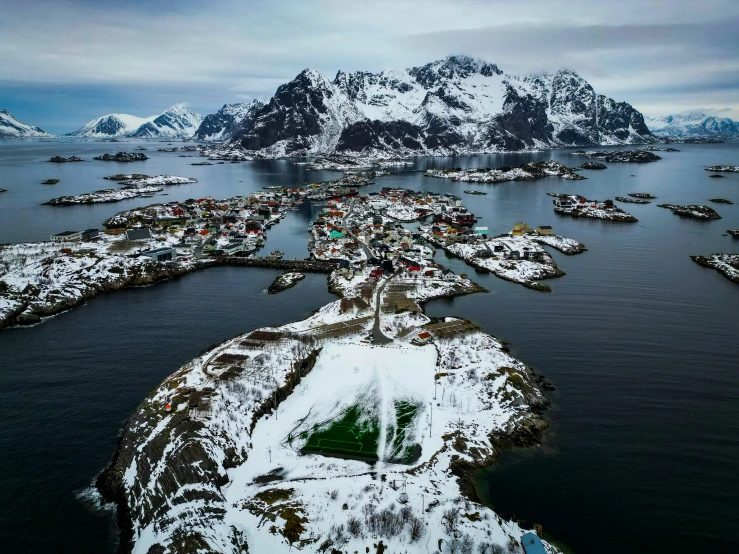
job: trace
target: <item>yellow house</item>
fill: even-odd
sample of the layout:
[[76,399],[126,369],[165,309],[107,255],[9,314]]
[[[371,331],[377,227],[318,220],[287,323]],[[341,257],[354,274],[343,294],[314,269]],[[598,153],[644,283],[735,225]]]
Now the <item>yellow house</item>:
[[529,234],[533,233],[533,231],[526,222],[519,221],[514,224],[513,230],[511,232],[512,236],[521,236],[524,234]]

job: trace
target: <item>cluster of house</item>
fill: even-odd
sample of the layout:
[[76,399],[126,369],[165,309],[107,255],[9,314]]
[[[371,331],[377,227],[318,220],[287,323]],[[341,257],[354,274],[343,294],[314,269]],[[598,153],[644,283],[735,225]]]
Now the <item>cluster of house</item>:
[[452,271],[439,269],[433,261],[434,249],[426,243],[421,233],[404,228],[392,214],[410,209],[414,220],[433,214],[438,214],[453,221],[474,221],[474,217],[460,206],[457,197],[385,188],[380,192],[362,196],[331,198],[315,220],[310,224],[311,238],[309,245],[311,256],[316,259],[339,259],[339,274],[349,279],[364,273],[372,281],[401,270],[412,278],[438,278],[456,281],[457,277]]
[[528,244],[530,241],[510,240],[505,239],[523,238],[529,235],[549,236],[553,234],[552,226],[537,226],[534,230],[525,222],[516,222],[510,232],[488,240],[488,227],[473,227],[467,223],[461,224],[457,222],[442,222],[436,216],[433,223],[421,227],[422,232],[428,236],[434,242],[443,246],[448,246],[454,244],[463,244],[470,245],[475,248],[474,256],[478,258],[492,258],[499,259],[540,261],[544,259],[544,252],[534,244]]
[[331,198],[335,198],[351,196],[356,196],[358,193],[358,187],[365,186],[373,183],[367,177],[357,174],[347,174],[340,178],[332,181],[312,183],[303,190],[307,195],[310,200],[325,200]]
[[617,209],[613,201],[609,199],[601,202],[596,200],[587,200],[585,197],[577,195],[567,195],[556,198],[553,202],[555,211],[568,214],[575,213],[582,210],[593,209],[612,210]]
[[[174,202],[134,209],[117,214],[104,223],[105,235],[124,236],[127,241],[165,241],[168,246],[142,251],[137,254],[147,256],[157,261],[187,259],[197,251],[199,256],[246,256],[264,245],[266,230],[283,217],[288,210],[296,208],[306,195],[298,191],[281,190],[257,193],[221,200],[210,197]],[[68,231],[50,236],[53,242],[85,241],[93,240],[101,236],[98,229],[89,229],[81,232]]]

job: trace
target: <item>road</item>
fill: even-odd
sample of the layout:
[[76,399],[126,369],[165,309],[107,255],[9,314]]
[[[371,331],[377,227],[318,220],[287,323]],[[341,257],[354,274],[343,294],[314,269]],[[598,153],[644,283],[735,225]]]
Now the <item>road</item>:
[[376,293],[376,299],[375,319],[372,334],[373,332],[373,343],[377,345],[385,345],[393,342],[391,338],[386,337],[382,331],[380,322],[381,304],[381,296],[386,285],[398,274],[397,270],[393,275],[381,284]]

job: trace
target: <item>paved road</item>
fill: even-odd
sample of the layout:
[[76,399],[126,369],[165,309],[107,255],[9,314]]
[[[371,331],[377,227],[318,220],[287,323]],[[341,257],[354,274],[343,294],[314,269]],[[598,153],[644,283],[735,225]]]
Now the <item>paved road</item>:
[[372,334],[373,332],[373,343],[379,345],[385,345],[393,342],[391,338],[386,337],[382,331],[380,319],[381,307],[381,296],[386,285],[398,274],[397,270],[392,276],[380,285],[376,294],[376,302],[375,319]]

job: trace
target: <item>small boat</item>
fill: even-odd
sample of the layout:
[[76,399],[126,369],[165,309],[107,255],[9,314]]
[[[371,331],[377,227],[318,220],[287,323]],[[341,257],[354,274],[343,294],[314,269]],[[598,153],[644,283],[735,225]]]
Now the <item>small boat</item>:
[[487,195],[488,193],[486,192],[474,190],[464,190],[465,195],[466,194],[475,195]]
[[280,259],[284,256],[284,253],[278,250],[276,250],[272,252],[266,257],[269,259],[279,260]]

